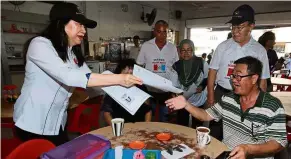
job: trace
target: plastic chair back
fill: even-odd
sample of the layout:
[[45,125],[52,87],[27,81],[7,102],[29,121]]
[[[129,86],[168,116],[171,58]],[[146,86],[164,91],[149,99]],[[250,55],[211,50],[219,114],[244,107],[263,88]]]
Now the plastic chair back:
[[41,139],[35,139],[24,142],[20,145],[8,155],[6,159],[38,159],[43,153],[47,152],[52,149],[56,147],[54,144],[47,140]]

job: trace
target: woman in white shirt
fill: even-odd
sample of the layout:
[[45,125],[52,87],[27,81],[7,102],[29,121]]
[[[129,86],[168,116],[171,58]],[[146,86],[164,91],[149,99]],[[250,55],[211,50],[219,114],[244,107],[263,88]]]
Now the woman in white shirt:
[[86,32],[85,27],[90,28],[95,28],[97,24],[95,21],[87,19],[80,11],[77,5],[63,2],[65,3],[59,3],[53,6],[50,12],[50,23],[40,36],[34,38],[30,41],[26,57],[25,78],[20,95],[14,106],[14,114],[13,116],[16,128],[16,132],[19,138],[24,141],[37,138],[43,138],[52,142],[56,145],[62,144],[68,140],[65,128],[67,117],[67,110],[69,99],[75,87],[80,87],[84,88],[97,86],[118,85],[129,87],[135,84],[142,84],[141,80],[129,74],[121,74],[105,75],[92,73],[86,64],[82,54],[80,45]]

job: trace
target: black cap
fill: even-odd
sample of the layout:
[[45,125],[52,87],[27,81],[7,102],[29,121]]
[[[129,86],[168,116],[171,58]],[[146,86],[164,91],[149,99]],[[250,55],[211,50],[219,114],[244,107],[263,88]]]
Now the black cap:
[[82,24],[88,28],[94,28],[97,26],[97,22],[86,18],[80,10],[76,4],[72,3],[65,2],[61,2],[56,4],[51,8],[50,13],[50,20],[52,21],[56,20],[69,19],[73,20]]
[[255,23],[255,17],[254,19],[255,13],[252,7],[246,4],[240,6],[233,12],[232,19],[226,23],[231,23],[233,25],[238,25],[247,21],[252,22],[250,23]]

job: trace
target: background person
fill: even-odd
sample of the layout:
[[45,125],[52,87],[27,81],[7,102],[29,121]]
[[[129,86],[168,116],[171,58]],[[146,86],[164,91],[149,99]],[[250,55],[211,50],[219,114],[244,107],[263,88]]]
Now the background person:
[[[207,93],[206,87],[207,83],[208,71],[208,65],[202,58],[195,56],[194,44],[190,39],[185,39],[180,42],[179,47],[180,55],[181,59],[173,64],[173,68],[176,72],[178,82],[173,83],[178,83],[178,87],[184,90],[183,95],[189,102],[198,107],[200,107],[204,105],[206,101]],[[178,110],[177,115],[177,123],[184,126],[188,126],[189,122],[189,112],[183,109],[182,110]],[[194,127],[202,125],[202,122],[192,119],[192,127]]]
[[130,58],[137,60],[137,58],[141,48],[140,45],[140,37],[137,35],[136,34],[133,38],[134,46],[130,48],[129,57]]
[[[167,41],[168,23],[163,20],[159,20],[155,23],[154,30],[154,36],[156,37],[146,42],[142,45],[141,50],[138,56],[137,60],[137,64],[144,66],[148,70],[154,73],[167,79],[169,79],[169,72],[175,62],[179,60],[179,56],[178,55],[176,46],[171,43]],[[168,110],[164,103],[164,101],[168,99],[172,94],[169,92],[165,92],[149,87],[148,88],[149,94],[153,95],[152,105],[153,103],[153,113],[157,103],[157,101],[160,107],[160,113],[159,117],[160,117],[159,121],[167,121],[167,116]]]

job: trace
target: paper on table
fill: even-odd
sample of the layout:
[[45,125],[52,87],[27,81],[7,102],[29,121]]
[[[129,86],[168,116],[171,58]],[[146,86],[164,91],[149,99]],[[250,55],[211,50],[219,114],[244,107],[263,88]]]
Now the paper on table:
[[[108,86],[102,88],[106,93],[118,103],[131,114],[134,115],[140,107],[140,106],[151,96],[140,89],[134,86],[128,88],[120,86]],[[108,71],[106,71],[101,74],[112,74],[112,72]]]
[[179,144],[185,147],[187,149],[184,149],[182,148],[183,151],[181,152],[177,151],[173,151],[173,155],[169,154],[166,150],[164,150],[160,153],[162,154],[164,158],[169,159],[178,159],[183,158],[183,157],[188,155],[196,151],[194,151],[194,150],[190,148],[186,145],[184,144]]
[[144,84],[158,89],[162,90],[166,92],[171,92],[176,93],[178,94],[183,92],[184,91],[173,86],[172,82],[171,81],[160,76],[156,74],[137,65],[134,65],[133,75],[142,79],[143,83]]

